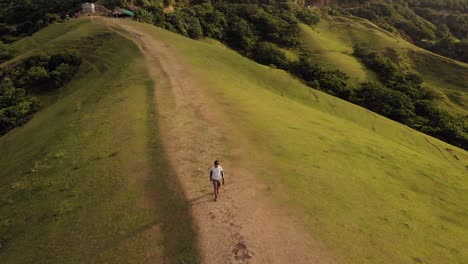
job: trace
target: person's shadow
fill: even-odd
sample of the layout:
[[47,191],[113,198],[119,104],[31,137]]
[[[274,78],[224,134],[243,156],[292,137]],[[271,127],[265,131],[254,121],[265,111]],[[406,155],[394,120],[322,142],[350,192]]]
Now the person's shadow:
[[189,201],[190,205],[195,205],[205,203],[212,201],[212,198],[213,194],[211,193],[207,193],[200,196]]

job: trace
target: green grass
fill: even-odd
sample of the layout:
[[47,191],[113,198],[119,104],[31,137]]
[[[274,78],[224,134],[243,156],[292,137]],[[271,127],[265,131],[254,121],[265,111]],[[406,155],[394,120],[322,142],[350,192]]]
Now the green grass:
[[35,52],[69,48],[79,49],[84,61],[75,78],[55,96],[56,102],[36,114],[30,122],[0,138],[0,263],[142,263],[147,262],[198,263],[195,240],[187,205],[164,154],[159,137],[153,95],[153,84],[146,72],[144,60],[136,45],[122,37],[88,20],[75,20],[66,23],[52,26],[15,44],[19,53],[31,54]]
[[[240,138],[226,138],[226,150],[234,146],[242,148],[247,157],[224,156],[233,164],[243,164],[268,186],[263,192],[294,212],[310,233],[325,243],[340,260],[351,263],[467,263],[468,254],[464,247],[468,242],[468,177],[468,153],[351,104],[306,87],[287,73],[254,63],[218,43],[191,40],[149,25],[134,24],[178,50],[191,66],[203,91],[216,97],[223,124],[243,134]],[[76,262],[143,263],[150,258],[155,262],[192,263],[199,259],[194,247],[195,238],[186,204],[167,162],[158,137],[158,125],[153,103],[152,84],[146,72],[142,55],[134,44],[88,20],[76,20],[54,26],[16,44],[19,55],[24,56],[40,50],[48,51],[66,47],[79,49],[85,61],[73,81],[57,94],[57,101],[39,113],[27,124],[0,138],[0,263],[63,263]],[[464,99],[465,91],[459,89],[457,82],[465,77],[448,70],[457,65],[463,73],[465,65],[446,60],[445,71],[459,77],[448,90],[458,93],[447,97]],[[372,40],[383,45],[387,42],[379,39],[393,36],[361,19],[359,23],[377,36]],[[349,45],[337,40],[329,44],[337,53],[349,55]],[[339,38],[359,37],[370,40],[358,30],[350,30]],[[412,58],[409,65],[426,65],[427,53],[422,53],[421,63]],[[366,69],[362,68],[361,76],[373,76]],[[426,76],[430,76],[431,67],[426,67]],[[448,76],[441,76],[440,82],[444,83]],[[418,55],[407,53],[405,58]]]
[[468,167],[468,153],[464,151],[346,102],[306,87],[286,73],[257,64],[223,47],[203,42],[194,41],[149,25],[135,24],[179,51],[192,66],[193,71],[205,92],[214,96],[224,124],[241,132],[246,138],[246,143],[240,138],[232,138],[223,143],[228,150],[231,146],[241,147],[247,156],[239,158],[224,156],[233,164],[243,164],[269,186],[263,192],[292,209],[312,234],[322,240],[342,260],[349,263],[468,263],[468,252],[464,249],[468,242],[468,180],[466,176]]
[[468,93],[467,89],[468,79],[468,64],[455,61],[429,52],[419,48],[363,19],[352,17],[329,17],[323,19],[317,27],[313,29],[306,25],[300,25],[300,37],[303,44],[303,48],[311,53],[320,65],[337,68],[348,74],[354,83],[365,81],[376,81],[376,75],[359,62],[352,54],[354,44],[364,44],[377,51],[390,52],[399,63],[408,69],[421,74],[427,87],[440,93],[439,105],[447,110],[457,114],[468,114]]

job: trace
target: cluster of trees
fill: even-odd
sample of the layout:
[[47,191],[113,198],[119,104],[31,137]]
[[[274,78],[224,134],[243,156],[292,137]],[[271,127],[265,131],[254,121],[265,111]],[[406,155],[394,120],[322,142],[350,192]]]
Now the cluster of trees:
[[319,15],[313,11],[296,5],[288,1],[275,1],[259,3],[253,1],[249,3],[242,3],[217,1],[212,3],[203,3],[177,9],[173,12],[165,13],[162,7],[157,5],[144,8],[136,11],[136,19],[142,22],[150,23],[192,38],[210,37],[221,41],[238,50],[248,55],[254,54],[255,49],[260,50],[272,47],[264,42],[274,43],[284,47],[291,47],[298,44],[298,22],[301,21],[308,24],[313,25],[319,22]]
[[452,0],[448,1],[428,0],[389,1],[371,0],[366,1],[352,0],[349,2],[355,2],[359,6],[351,8],[343,9],[345,12],[365,18],[377,24],[388,31],[398,33],[410,41],[419,46],[445,56],[466,62],[468,62],[467,50],[468,34],[468,2],[463,0]]
[[372,83],[362,83],[360,89],[355,91],[351,97],[351,101],[373,111],[440,139],[444,141],[462,148],[468,149],[468,122],[466,117],[452,115],[445,111],[438,108],[434,105],[435,93],[427,89],[422,86],[423,80],[419,75],[405,71],[390,59],[378,53],[361,46],[356,46],[354,50],[354,55],[360,59],[365,65],[372,69],[377,73],[382,84]]
[[332,70],[326,69],[316,64],[311,56],[307,54],[303,54],[297,62],[291,62],[289,67],[290,72],[304,80],[308,86],[318,89],[330,94],[341,98],[349,101],[353,88],[349,86],[347,80],[350,78],[346,74],[338,70]]
[[0,0],[0,40],[6,43],[12,42],[23,36],[32,34],[42,28],[63,18],[67,14],[73,13],[80,10],[82,1],[80,0],[39,0],[35,1],[27,0]]
[[417,44],[422,48],[429,50],[440,55],[458,60],[463,62],[468,63],[468,37],[461,40],[457,40],[451,37],[445,37],[435,42],[424,42]]
[[62,51],[51,55],[45,54],[40,54],[32,56],[23,61],[20,65],[10,68],[5,71],[5,75],[10,79],[15,87],[22,87],[33,92],[42,92],[61,87],[73,77],[81,63],[80,55],[74,51]]
[[36,94],[61,87],[70,80],[74,75],[81,62],[80,56],[76,52],[70,51],[64,51],[50,55],[42,54],[30,57],[24,60],[21,64],[5,69],[0,80],[0,135],[3,135],[15,127],[23,125],[39,108],[39,101],[31,95]]
[[20,126],[24,124],[29,120],[30,116],[36,112],[39,107],[39,101],[26,93],[25,89],[21,88],[14,87],[13,83],[9,80],[3,80],[0,84],[0,135],[4,135],[9,131],[14,128]]

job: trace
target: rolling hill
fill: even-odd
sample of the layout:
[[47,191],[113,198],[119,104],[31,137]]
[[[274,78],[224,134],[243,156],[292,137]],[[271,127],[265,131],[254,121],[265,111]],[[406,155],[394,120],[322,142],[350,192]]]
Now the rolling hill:
[[[301,249],[289,246],[305,237],[319,240],[338,263],[466,263],[468,258],[464,245],[468,244],[468,177],[468,152],[457,148],[364,109],[306,86],[286,72],[260,65],[217,43],[192,40],[151,25],[122,20],[85,18],[55,25],[17,42],[15,47],[25,56],[39,50],[52,50],[67,47],[80,51],[85,61],[76,77],[57,95],[56,102],[36,114],[30,122],[0,138],[0,262],[148,262],[197,263],[200,259],[208,264],[223,260],[282,263],[264,252],[282,253]],[[348,71],[355,79],[375,77],[349,55],[354,30],[346,30],[350,35],[340,35],[332,30],[313,31],[303,26],[304,32],[310,35],[309,45],[338,65],[355,64]],[[204,170],[214,157],[220,158],[227,173],[233,172],[226,187],[226,198],[219,204],[211,203],[209,183]],[[218,245],[219,233],[227,235],[229,245],[216,252],[204,245]],[[388,43],[382,37],[393,38],[376,28],[372,29],[376,42]],[[409,66],[422,69],[427,53],[419,59],[408,59]],[[467,110],[451,101],[447,101],[451,109],[462,112]],[[399,50],[409,45],[394,39],[393,45]],[[282,208],[287,216],[281,217],[269,208]],[[430,86],[431,67],[422,70]],[[466,67],[443,58],[449,67]],[[214,223],[220,226],[214,232],[203,233]],[[253,221],[267,212],[272,216],[259,222]],[[289,232],[290,226],[303,230],[305,234]],[[297,263],[309,262],[296,253]],[[466,93],[457,87],[443,91]],[[273,221],[275,230],[263,229]],[[334,28],[325,22],[319,26]],[[297,234],[297,238],[283,235]]]
[[453,113],[466,115],[468,110],[468,64],[449,59],[417,47],[401,38],[380,28],[368,21],[360,18],[342,16],[338,17],[328,16],[323,19],[314,29],[306,25],[301,25],[301,40],[303,44],[303,48],[313,54],[322,65],[339,69],[348,74],[355,83],[366,81],[376,81],[375,74],[364,66],[352,55],[354,46],[360,44],[368,45],[372,50],[384,52],[409,70],[419,73],[425,81],[424,85],[440,94],[438,102],[441,107]]

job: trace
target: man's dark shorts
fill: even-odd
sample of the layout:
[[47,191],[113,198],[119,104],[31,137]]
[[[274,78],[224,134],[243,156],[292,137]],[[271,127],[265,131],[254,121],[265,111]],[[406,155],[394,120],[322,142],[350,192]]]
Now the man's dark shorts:
[[214,186],[219,188],[221,186],[221,182],[218,180],[214,180],[213,178],[213,184]]

